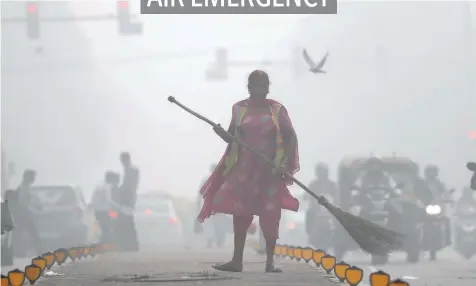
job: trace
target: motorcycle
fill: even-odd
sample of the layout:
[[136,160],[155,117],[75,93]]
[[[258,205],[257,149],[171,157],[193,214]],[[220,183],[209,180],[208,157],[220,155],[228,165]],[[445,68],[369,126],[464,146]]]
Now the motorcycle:
[[467,205],[465,205],[457,212],[456,217],[457,218],[456,222],[455,237],[456,243],[455,248],[457,252],[467,259],[470,259],[476,252],[476,205],[470,203]]
[[[336,226],[334,220],[332,216],[326,209],[321,206],[318,206],[308,210],[306,218],[306,230],[308,235],[309,243],[316,248],[320,248],[325,251],[332,246],[333,238],[334,231]],[[328,194],[322,195],[332,204],[335,202],[332,196]]]
[[[363,188],[359,188],[353,185],[353,189],[359,192],[360,194],[354,196],[356,201],[361,207],[360,216],[372,222],[384,227],[389,228],[390,213],[392,212],[392,208],[389,204],[389,200],[392,198],[398,197],[398,193],[396,189],[401,189],[404,184],[398,184],[395,189],[382,186],[371,186]],[[372,255],[371,260],[371,265],[382,265],[388,263],[388,254],[384,255]]]
[[[445,204],[452,203],[454,202],[449,198],[442,198],[437,200],[433,203],[425,207],[426,214],[426,218],[423,227],[423,231],[422,244],[424,247],[423,251],[429,251],[430,256],[430,260],[437,260],[437,252],[441,250],[446,247],[449,243],[445,241],[445,237],[444,233],[445,231],[444,224],[445,216],[443,208],[444,208]],[[451,190],[448,194],[452,194],[455,190]]]

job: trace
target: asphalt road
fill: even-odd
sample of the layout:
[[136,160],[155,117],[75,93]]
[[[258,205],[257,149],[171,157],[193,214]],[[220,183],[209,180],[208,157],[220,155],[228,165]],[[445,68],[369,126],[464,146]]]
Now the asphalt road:
[[130,285],[134,283],[141,285],[148,285],[181,286],[209,284],[227,286],[247,285],[252,286],[265,286],[269,285],[284,286],[294,285],[299,286],[317,285],[324,286],[335,286],[314,267],[286,259],[278,261],[278,265],[284,269],[285,273],[264,273],[264,257],[258,256],[251,249],[247,249],[243,273],[227,273],[214,270],[211,266],[216,263],[228,260],[231,254],[231,248],[221,249],[194,249],[187,251],[183,248],[174,249],[170,248],[138,253],[111,253],[103,255],[94,260],[82,261],[57,268],[53,271],[63,274],[63,276],[51,277],[44,277],[34,285],[76,286],[89,285],[103,285],[114,284],[115,286]]
[[[44,277],[36,285],[63,285],[74,286],[80,277],[90,277],[89,285],[94,285],[102,279],[115,276],[150,274],[158,275],[163,277],[168,275],[175,278],[204,272],[215,273],[211,265],[217,262],[228,260],[232,252],[229,246],[224,249],[207,249],[196,245],[188,250],[182,247],[150,249],[143,253],[129,254],[108,254],[95,260],[81,261],[77,263],[54,268],[53,271],[65,275],[57,277]],[[388,265],[381,267],[373,267],[369,264],[371,258],[360,252],[348,253],[344,259],[347,263],[358,266],[366,272],[361,286],[369,285],[367,275],[377,270],[382,270],[390,274],[392,278],[403,278],[409,282],[411,286],[476,286],[476,257],[470,260],[466,260],[450,249],[439,253],[438,261],[428,261],[428,255],[424,256],[418,264],[409,264],[405,262],[405,255],[401,253],[392,254]],[[264,257],[256,256],[253,251],[248,251],[246,255],[245,273],[237,274],[241,284],[254,285],[254,279],[263,279],[263,263]],[[280,284],[279,280],[288,281],[289,276],[296,277],[296,273],[306,273],[314,279],[323,279],[317,272],[307,265],[286,259],[282,259],[277,262],[286,272],[282,276],[274,277],[272,283]],[[2,275],[15,268],[23,270],[26,265],[31,264],[29,259],[16,260],[14,266],[2,268]],[[325,278],[319,285],[326,286]],[[307,285],[304,280],[300,285]]]

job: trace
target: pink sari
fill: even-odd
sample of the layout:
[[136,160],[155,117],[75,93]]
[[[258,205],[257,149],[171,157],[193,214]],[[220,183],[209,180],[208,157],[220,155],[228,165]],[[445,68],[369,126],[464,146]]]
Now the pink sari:
[[[300,203],[290,193],[287,187],[293,183],[290,179],[283,179],[282,175],[274,174],[271,167],[263,160],[244,148],[240,147],[237,161],[229,173],[224,175],[225,166],[224,162],[226,156],[230,150],[230,145],[214,171],[204,185],[200,191],[204,199],[204,204],[197,219],[202,222],[213,214],[222,213],[240,216],[266,215],[280,219],[282,209],[297,211]],[[253,103],[250,99],[236,103],[233,107],[247,105],[250,109],[243,118],[240,125],[238,137],[245,143],[259,151],[273,161],[276,152],[276,135],[277,129],[272,119],[272,113],[261,108],[259,112],[252,112]],[[278,117],[280,130],[285,142],[288,136],[295,132],[285,108],[281,107]],[[294,174],[300,169],[297,143],[292,157],[288,159],[288,172]],[[277,101],[266,99],[268,106],[279,104]],[[234,111],[230,126],[236,122]]]

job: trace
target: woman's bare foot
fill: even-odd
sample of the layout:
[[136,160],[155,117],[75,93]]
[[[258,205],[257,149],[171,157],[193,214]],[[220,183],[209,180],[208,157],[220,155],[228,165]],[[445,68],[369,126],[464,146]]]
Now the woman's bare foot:
[[226,263],[213,265],[212,267],[217,270],[221,271],[230,272],[241,272],[243,271],[243,267],[242,263],[239,263],[232,261]]

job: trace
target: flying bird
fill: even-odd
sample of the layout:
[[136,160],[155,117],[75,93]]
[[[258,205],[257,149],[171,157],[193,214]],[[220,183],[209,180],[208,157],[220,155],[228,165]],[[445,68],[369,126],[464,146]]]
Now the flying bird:
[[326,53],[326,54],[317,65],[311,58],[307,52],[305,48],[303,51],[303,56],[305,60],[308,64],[310,68],[309,71],[313,73],[327,73],[323,70],[322,69],[326,61],[329,54],[330,53]]

